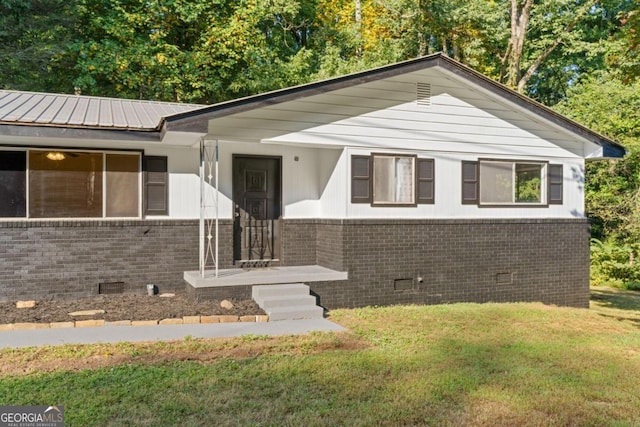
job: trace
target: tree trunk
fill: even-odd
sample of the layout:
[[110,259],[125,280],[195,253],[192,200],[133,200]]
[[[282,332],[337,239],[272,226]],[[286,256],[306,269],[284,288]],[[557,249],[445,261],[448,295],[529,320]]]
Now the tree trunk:
[[507,74],[506,85],[513,88],[517,87],[521,74],[521,64],[524,46],[532,7],[534,0],[525,0],[521,6],[518,0],[511,0],[511,34],[509,44],[509,49],[506,56],[507,60]]
[[584,4],[581,8],[577,9],[575,13],[574,19],[567,24],[557,38],[543,51],[540,54],[532,63],[524,74],[520,76],[517,82],[517,91],[524,94],[524,90],[529,80],[535,73],[539,67],[550,54],[563,42],[565,35],[571,32],[587,13],[590,8],[597,2],[593,1]]
[[356,55],[359,59],[362,54],[362,43],[363,37],[361,19],[362,21],[361,6],[361,0],[355,0],[355,20],[356,24],[358,41],[357,42],[358,44],[356,48]]

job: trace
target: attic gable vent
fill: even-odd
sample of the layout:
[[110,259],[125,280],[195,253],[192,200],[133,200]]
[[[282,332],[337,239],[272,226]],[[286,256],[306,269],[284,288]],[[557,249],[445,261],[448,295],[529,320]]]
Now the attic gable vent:
[[429,83],[425,83],[417,82],[416,87],[417,105],[427,106],[431,106],[431,87]]

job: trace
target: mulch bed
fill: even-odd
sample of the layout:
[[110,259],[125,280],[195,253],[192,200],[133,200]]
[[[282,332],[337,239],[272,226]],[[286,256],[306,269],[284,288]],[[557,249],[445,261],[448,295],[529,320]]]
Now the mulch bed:
[[[35,323],[66,322],[76,320],[102,319],[106,321],[129,320],[159,320],[169,318],[181,318],[185,316],[212,315],[234,315],[239,316],[265,314],[253,300],[246,300],[242,301],[232,300],[233,308],[229,309],[222,308],[219,301],[209,301],[197,302],[193,301],[182,294],[177,294],[172,297],[167,297],[140,295],[102,295],[94,297],[72,300],[37,301],[35,308],[16,308],[15,302],[0,302],[0,324],[20,323],[24,322]],[[98,314],[90,316],[70,316],[69,313],[82,310],[104,310],[105,314]]]

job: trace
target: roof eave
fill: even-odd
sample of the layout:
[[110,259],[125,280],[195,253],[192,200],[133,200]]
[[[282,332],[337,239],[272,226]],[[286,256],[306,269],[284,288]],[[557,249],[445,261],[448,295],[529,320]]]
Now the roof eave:
[[45,126],[30,124],[16,124],[0,123],[0,136],[14,137],[48,138],[89,139],[123,141],[156,142],[161,140],[160,132],[156,129],[123,129],[101,128],[76,127],[64,126]]
[[621,144],[596,132],[581,124],[524,95],[519,93],[496,81],[446,56],[441,56],[441,64],[445,69],[461,77],[471,81],[486,89],[490,90],[508,100],[516,104],[520,107],[540,116],[554,124],[566,129],[583,138],[603,147],[603,157],[621,158],[626,154],[626,148]]
[[438,65],[437,59],[442,56],[441,52],[431,55],[343,76],[263,93],[243,98],[236,99],[223,102],[191,111],[176,114],[165,117],[161,126],[168,131],[180,131],[207,132],[207,124],[208,120],[248,111],[267,106],[333,91],[348,87],[428,68]]
[[201,108],[196,110],[175,114],[163,118],[159,128],[164,132],[175,131],[207,133],[209,120],[284,102],[324,93],[393,76],[438,66],[491,92],[583,138],[603,147],[603,157],[623,157],[627,151],[624,146],[578,123],[527,97],[440,53],[431,55],[348,75],[228,101]]

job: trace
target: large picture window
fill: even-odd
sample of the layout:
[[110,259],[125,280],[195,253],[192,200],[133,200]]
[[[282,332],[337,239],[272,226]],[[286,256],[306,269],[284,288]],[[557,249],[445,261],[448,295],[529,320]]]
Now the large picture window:
[[62,218],[139,217],[141,208],[141,153],[129,153],[59,150],[30,150],[23,151],[0,151],[0,205],[7,207],[0,210],[0,217]]
[[29,217],[34,218],[98,217],[102,216],[102,205],[103,176],[102,153],[29,151]]

